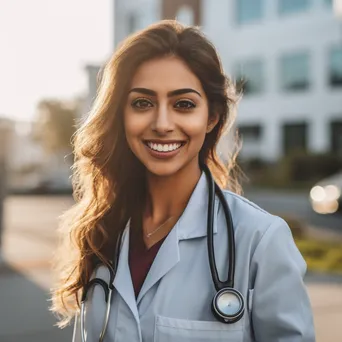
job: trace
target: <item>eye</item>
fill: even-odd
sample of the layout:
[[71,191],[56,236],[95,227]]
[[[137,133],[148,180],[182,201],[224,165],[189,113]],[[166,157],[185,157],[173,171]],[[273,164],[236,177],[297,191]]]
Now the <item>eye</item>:
[[196,106],[192,101],[188,100],[180,100],[175,104],[175,108],[182,110],[186,110],[184,111],[190,110],[196,107]]
[[139,99],[135,99],[137,100],[132,101],[131,106],[134,108],[141,110],[147,109],[153,106],[153,103],[147,99],[141,98]]

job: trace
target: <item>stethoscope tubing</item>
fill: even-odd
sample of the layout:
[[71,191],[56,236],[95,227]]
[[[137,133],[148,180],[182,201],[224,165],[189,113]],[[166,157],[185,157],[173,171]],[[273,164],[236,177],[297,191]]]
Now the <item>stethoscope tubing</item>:
[[[202,168],[206,175],[208,183],[209,190],[207,226],[207,234],[208,256],[211,273],[216,290],[218,291],[224,288],[234,288],[235,264],[235,243],[233,225],[231,213],[223,193],[219,186],[214,181],[207,166],[203,164]],[[214,207],[215,203],[214,199],[215,193],[219,198],[220,202],[223,207],[227,227],[228,249],[228,274],[227,281],[220,281],[216,265],[214,250],[214,243],[213,238],[214,234],[213,230],[214,224]]]

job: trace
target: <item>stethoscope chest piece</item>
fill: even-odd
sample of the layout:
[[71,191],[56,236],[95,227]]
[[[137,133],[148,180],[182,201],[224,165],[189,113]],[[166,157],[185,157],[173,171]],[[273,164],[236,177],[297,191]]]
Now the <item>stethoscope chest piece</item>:
[[217,292],[217,293],[213,299],[212,304],[212,309],[213,313],[218,320],[224,323],[233,323],[238,321],[243,316],[244,310],[244,302],[243,297],[240,292],[232,288],[224,288]]

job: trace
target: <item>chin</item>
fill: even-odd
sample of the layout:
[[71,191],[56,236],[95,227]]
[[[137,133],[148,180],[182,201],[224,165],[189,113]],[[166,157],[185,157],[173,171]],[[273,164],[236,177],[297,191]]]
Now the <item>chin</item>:
[[171,163],[146,163],[145,165],[147,172],[155,176],[160,177],[169,177],[177,173],[183,167],[175,165]]

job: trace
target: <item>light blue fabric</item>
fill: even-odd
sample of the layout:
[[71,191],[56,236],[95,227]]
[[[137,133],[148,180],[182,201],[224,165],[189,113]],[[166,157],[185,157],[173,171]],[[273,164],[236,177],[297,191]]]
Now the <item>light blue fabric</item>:
[[[288,226],[283,220],[266,212],[244,198],[227,191],[224,192],[232,214],[235,234],[236,255],[235,287],[245,296],[245,314],[241,320],[233,324],[218,323],[211,312],[211,303],[215,293],[209,266],[207,250],[207,217],[208,191],[206,178],[203,173],[183,214],[162,245],[146,278],[137,300],[135,298],[128,262],[129,236],[129,224],[127,225],[123,238],[118,271],[114,282],[115,290],[105,342],[152,342],[192,342],[207,341],[252,342],[315,342],[312,313],[309,300],[303,280],[306,265],[294,242]],[[228,266],[227,256],[228,248],[226,224],[223,210],[216,197],[215,202],[215,219],[214,236],[215,254],[218,271],[221,279],[226,279]],[[86,316],[87,342],[97,342],[105,311],[105,305],[102,289],[96,288],[88,297]],[[76,317],[73,342],[81,342],[79,317]],[[97,277],[108,279],[107,270],[101,266],[96,272]]]

